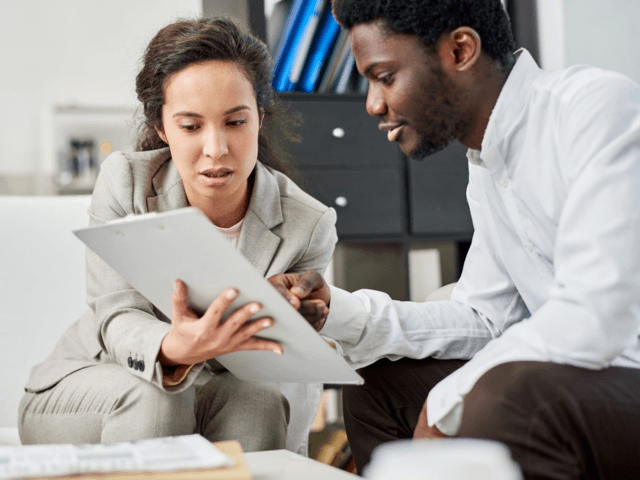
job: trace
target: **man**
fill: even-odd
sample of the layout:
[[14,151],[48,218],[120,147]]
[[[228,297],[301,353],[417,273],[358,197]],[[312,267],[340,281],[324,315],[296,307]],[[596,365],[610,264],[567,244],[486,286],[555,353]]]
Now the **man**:
[[334,16],[349,32],[358,70],[370,81],[366,109],[380,119],[380,129],[408,155],[420,159],[457,140],[469,148],[469,183],[467,194],[475,231],[463,271],[449,301],[418,303],[392,301],[386,294],[367,290],[351,293],[326,286],[318,274],[282,276],[271,280],[322,334],[335,339],[345,355],[366,380],[363,387],[344,387],[345,424],[357,467],[361,471],[375,445],[398,438],[456,436],[496,440],[507,444],[527,479],[635,478],[640,464],[640,299],[640,87],[621,75],[584,66],[553,72],[541,71],[527,51],[514,52],[508,19],[500,0],[333,0]]

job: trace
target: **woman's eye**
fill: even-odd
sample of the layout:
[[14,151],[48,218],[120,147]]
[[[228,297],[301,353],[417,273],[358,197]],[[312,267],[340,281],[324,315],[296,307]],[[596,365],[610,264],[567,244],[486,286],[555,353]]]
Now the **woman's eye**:
[[232,126],[239,126],[247,123],[246,120],[233,120],[235,121],[231,121],[227,122],[227,125]]
[[180,125],[180,129],[182,129],[186,131],[191,132],[195,131],[195,130],[200,127],[197,125]]

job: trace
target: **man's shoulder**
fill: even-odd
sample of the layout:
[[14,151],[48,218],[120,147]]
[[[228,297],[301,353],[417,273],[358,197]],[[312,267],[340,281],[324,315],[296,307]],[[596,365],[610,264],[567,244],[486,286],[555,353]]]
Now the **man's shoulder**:
[[552,71],[546,71],[533,83],[533,88],[540,93],[554,97],[563,103],[568,104],[588,98],[592,101],[610,101],[618,98],[622,100],[634,91],[640,98],[640,86],[628,77],[618,72],[589,65],[575,65],[564,69]]

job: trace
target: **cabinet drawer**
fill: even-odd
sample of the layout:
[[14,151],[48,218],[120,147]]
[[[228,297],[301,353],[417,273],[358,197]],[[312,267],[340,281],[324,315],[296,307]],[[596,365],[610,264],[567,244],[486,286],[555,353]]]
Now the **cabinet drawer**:
[[399,169],[331,169],[327,170],[305,169],[301,172],[304,179],[304,189],[310,194],[326,205],[334,208],[337,213],[337,230],[339,236],[381,234],[399,234],[403,232],[404,220],[402,200],[404,193]]
[[466,157],[467,149],[456,142],[440,152],[421,160],[408,160],[411,209],[411,232],[417,234],[456,234],[471,235],[473,231],[472,223],[468,205],[466,199],[466,189],[468,182],[468,161]]
[[398,146],[388,141],[386,135],[378,129],[378,119],[367,114],[364,99],[360,101],[287,101],[289,112],[300,112],[305,120],[301,130],[302,143],[290,145],[290,150],[301,167],[318,166],[339,166],[343,165],[366,166],[399,166],[401,155]]

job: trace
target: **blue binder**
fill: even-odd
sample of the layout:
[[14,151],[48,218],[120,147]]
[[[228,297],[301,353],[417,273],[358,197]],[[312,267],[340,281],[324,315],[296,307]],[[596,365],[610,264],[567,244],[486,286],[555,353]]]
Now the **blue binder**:
[[308,93],[313,92],[319,80],[320,73],[325,60],[337,37],[340,30],[339,24],[334,19],[332,12],[331,4],[329,4],[324,13],[314,44],[311,48],[307,61],[299,82],[299,89]]
[[[295,86],[296,78],[292,80],[290,76],[295,66],[300,62],[304,62],[303,55],[306,55],[305,47],[308,49],[313,32],[320,14],[324,0],[296,0],[292,6],[289,20],[282,39],[283,45],[276,62],[276,67],[272,84],[276,91],[287,91],[292,90]],[[287,31],[290,23],[293,22],[291,30],[287,35]],[[295,19],[292,21],[291,18],[295,13]]]

